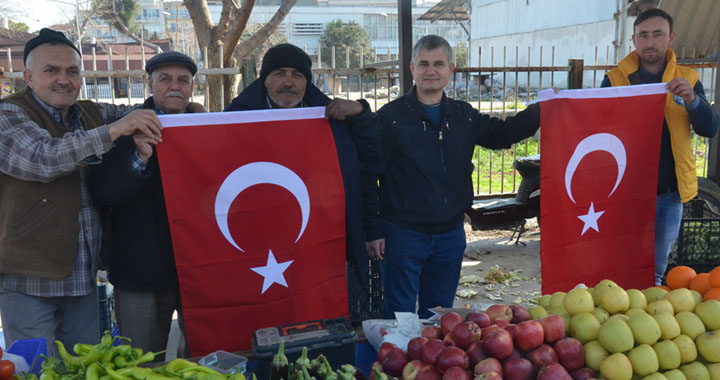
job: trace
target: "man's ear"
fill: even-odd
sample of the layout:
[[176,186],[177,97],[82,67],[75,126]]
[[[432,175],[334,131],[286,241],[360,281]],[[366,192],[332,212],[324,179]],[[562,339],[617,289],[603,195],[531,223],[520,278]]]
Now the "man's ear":
[[672,45],[672,44],[674,41],[676,35],[676,31],[675,33],[674,31],[670,33],[669,37],[669,41],[668,45]]
[[28,87],[32,89],[31,79],[32,75],[32,74],[31,70],[30,72],[27,68],[23,70],[23,77],[25,82]]
[[153,80],[151,75],[150,74],[147,78],[149,92],[152,94],[153,92],[153,88],[152,86]]

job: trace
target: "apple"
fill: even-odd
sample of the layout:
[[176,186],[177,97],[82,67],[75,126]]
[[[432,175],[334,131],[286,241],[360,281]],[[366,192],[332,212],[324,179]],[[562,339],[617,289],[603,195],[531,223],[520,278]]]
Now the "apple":
[[384,342],[379,346],[377,354],[377,361],[382,363],[386,355],[390,350],[399,348],[394,344],[389,342]]
[[440,323],[443,334],[447,335],[459,324],[463,321],[462,317],[458,313],[454,312],[449,312],[441,316]]
[[385,357],[382,362],[383,373],[384,372],[389,375],[394,376],[401,376],[405,366],[409,361],[407,356],[402,350],[398,348],[394,348],[387,352]]
[[457,346],[457,345],[452,335],[451,334],[447,334],[442,340],[444,344],[444,345],[449,346]]
[[441,328],[436,326],[425,326],[422,331],[421,336],[426,338],[430,340],[435,339],[442,339],[443,337],[443,333]]
[[[663,372],[663,374],[667,380],[687,380],[683,372],[678,369],[674,369]],[[712,379],[710,380],[714,380],[716,379]]]
[[[642,380],[668,380],[666,376],[663,374],[659,372],[655,372],[642,378]],[[636,375],[632,376],[635,377],[635,376]]]
[[681,363],[681,354],[677,345],[670,340],[664,340],[651,345],[656,354],[658,360],[659,370],[670,370],[678,368]]
[[512,320],[513,316],[511,308],[505,304],[494,304],[489,307],[486,311],[492,322],[497,321],[495,320],[502,319],[508,321]]
[[499,360],[495,358],[490,357],[483,360],[476,364],[473,368],[473,374],[477,376],[483,373],[493,372],[498,373],[501,377],[503,374],[503,368],[502,364]]
[[553,347],[557,355],[560,364],[569,371],[579,369],[584,366],[584,348],[582,343],[578,339],[569,337],[558,340]]
[[601,326],[598,332],[598,339],[603,346],[611,353],[627,352],[634,347],[634,339],[632,331],[627,323],[618,318],[610,318]]
[[591,293],[587,289],[581,288],[574,288],[567,293],[563,300],[562,306],[569,315],[572,316],[579,313],[586,312],[591,313],[595,307]]
[[565,297],[567,293],[562,291],[556,291],[556,292],[552,294],[551,299],[550,297],[549,308],[550,308],[563,305],[564,297]]
[[594,309],[592,313],[598,320],[601,324],[605,322],[610,316],[608,312],[600,306],[599,306]]
[[[470,380],[470,376],[468,372],[464,369],[459,367],[450,367],[443,373],[442,380]],[[402,380],[407,380],[406,378]]]
[[488,356],[484,351],[482,347],[482,341],[478,341],[480,342],[475,342],[471,344],[466,351],[470,361],[470,365],[473,369],[477,363],[487,358]]
[[402,374],[402,380],[414,380],[422,367],[426,364],[420,360],[412,360],[407,363],[403,369]]
[[464,321],[457,325],[452,331],[449,335],[458,347],[463,349],[467,349],[473,342],[480,341],[482,336],[482,332],[480,327],[474,322],[470,321]]
[[514,346],[512,354],[503,360],[507,360],[510,358],[516,357],[519,358],[524,358],[525,356],[525,352],[521,350],[517,347],[515,347]]
[[647,306],[647,299],[643,292],[637,289],[627,289],[626,292],[628,296],[630,302],[629,309],[638,308],[645,310]]
[[649,314],[653,315],[657,313],[662,311],[667,312],[674,315],[674,310],[672,304],[668,300],[664,299],[660,299],[648,303],[646,310]]
[[600,305],[611,314],[619,313],[623,313],[628,310],[630,304],[629,297],[626,292],[622,287],[617,286],[609,288],[604,292],[600,298]]
[[631,329],[634,339],[636,345],[643,344],[651,345],[658,341],[662,335],[661,328],[654,317],[644,312],[642,312],[631,317],[627,322],[628,325]]
[[443,374],[448,368],[455,367],[460,367],[466,370],[469,368],[469,358],[466,352],[462,348],[455,346],[448,346],[441,351],[437,357],[436,365],[439,371]]
[[487,372],[482,374],[474,376],[474,380],[503,380],[503,376],[495,372]]
[[552,363],[541,369],[537,377],[537,380],[572,380],[572,378],[564,367],[558,363]]
[[600,362],[603,358],[608,357],[610,353],[605,349],[599,341],[595,340],[587,343],[584,345],[585,357],[585,365],[590,368],[598,372],[600,367]]
[[512,319],[509,321],[512,323],[517,324],[531,319],[530,313],[527,309],[520,305],[509,305],[512,312]]
[[649,287],[651,288],[647,288],[642,291],[645,296],[648,303],[648,304],[654,301],[661,299],[665,298],[664,297],[668,292],[667,290],[657,287]]
[[569,334],[578,339],[584,344],[593,340],[596,340],[599,329],[601,325],[597,318],[591,313],[587,312],[583,312],[573,315],[571,318],[569,328]]
[[547,344],[543,344],[528,353],[526,357],[532,363],[536,370],[538,370],[550,364],[559,362],[557,354],[553,348]]
[[446,347],[442,340],[436,339],[432,339],[434,340],[429,340],[426,344],[422,346],[421,351],[421,360],[427,364],[431,364],[435,365],[438,356],[441,351]]
[[491,325],[491,321],[490,318],[487,313],[483,312],[473,312],[468,314],[467,315],[465,319],[465,320],[475,322],[480,328],[484,328]]
[[523,321],[515,327],[514,335],[513,339],[515,344],[521,349],[525,351],[529,351],[541,345],[544,341],[544,330],[542,324],[535,320]]
[[591,294],[596,307],[600,305],[600,298],[605,291],[609,288],[619,286],[611,280],[607,279],[603,279],[595,285],[592,289]]
[[433,365],[426,364],[419,370],[415,380],[442,380],[442,375],[438,369]]
[[490,326],[483,328],[482,329],[482,334],[481,332],[482,337],[484,337],[488,336],[494,332],[502,329],[503,328],[495,324],[491,324]]
[[501,319],[497,319],[492,322],[492,323],[497,326],[503,329],[508,326],[510,325],[510,324],[509,320]]
[[417,360],[421,359],[421,351],[422,347],[429,341],[429,339],[421,336],[422,337],[417,337],[413,338],[408,342],[407,351],[408,357],[412,360]]
[[710,380],[720,380],[720,363],[708,363],[707,366],[710,376]]
[[542,296],[538,298],[538,305],[544,308],[546,308],[548,307],[550,303],[551,295],[549,294],[545,294],[547,295],[542,295]]
[[517,326],[516,324],[512,324],[512,323],[503,328],[505,329],[504,330],[508,331],[513,339],[514,339],[515,330]]
[[706,331],[705,327],[700,317],[691,312],[683,311],[682,312],[676,313],[675,317],[680,325],[681,333],[688,336],[693,340],[695,340],[697,336]]
[[703,358],[709,362],[717,363],[720,362],[720,331],[709,331],[698,335],[695,341],[697,349],[700,354]]
[[652,347],[647,344],[640,344],[628,352],[627,356],[631,362],[634,372],[641,376],[646,376],[656,372],[659,370],[659,361],[656,353]]
[[695,297],[689,289],[685,288],[679,288],[671,291],[665,295],[664,299],[668,300],[672,304],[674,311],[676,314],[683,311],[690,312],[694,311],[696,306]]
[[653,316],[661,330],[661,340],[667,340],[672,339],[676,337],[681,334],[680,326],[675,318],[672,314],[665,312],[659,312],[653,315]]
[[678,348],[680,352],[681,360],[681,364],[685,364],[697,360],[697,348],[695,342],[689,336],[682,334],[677,337],[671,340]]
[[544,332],[544,339],[548,342],[553,342],[558,340],[564,337],[566,328],[564,319],[559,315],[549,315],[542,318],[539,321],[543,328]]
[[697,305],[694,312],[698,315],[708,330],[716,330],[720,329],[720,318],[717,317],[720,316],[720,301],[714,299],[710,299]]
[[633,369],[630,360],[623,353],[614,353],[601,360],[600,365],[600,371],[603,377],[610,380],[631,380],[633,373]]
[[484,352],[491,356],[501,360],[511,355],[513,351],[513,341],[509,332],[505,330],[499,330],[483,338],[483,348]]
[[710,380],[710,374],[706,366],[702,363],[698,361],[695,361],[684,365],[681,365],[679,369],[683,372],[687,379],[692,380]]
[[543,307],[539,305],[534,305],[528,309],[528,311],[532,319],[536,320],[541,318],[547,316],[548,314],[547,310]]
[[529,360],[522,358],[514,357],[506,359],[503,363],[502,371],[503,373],[503,378],[507,380],[529,380],[533,378],[534,369],[532,364]]
[[570,372],[571,377],[575,380],[585,380],[597,378],[597,373],[593,370],[592,369],[587,367],[584,367]]

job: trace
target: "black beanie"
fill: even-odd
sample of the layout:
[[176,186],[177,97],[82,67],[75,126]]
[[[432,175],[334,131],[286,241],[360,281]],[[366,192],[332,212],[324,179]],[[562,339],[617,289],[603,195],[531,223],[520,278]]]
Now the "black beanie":
[[146,64],[145,69],[148,74],[152,74],[155,69],[161,66],[171,64],[177,64],[186,66],[194,77],[197,71],[197,66],[190,57],[180,52],[174,51],[168,51],[156,55],[149,60]]
[[275,69],[285,67],[290,67],[299,70],[306,78],[309,83],[312,79],[312,72],[311,70],[312,62],[310,58],[303,50],[292,44],[279,44],[269,49],[265,54],[263,58],[260,75],[260,79],[264,82],[267,76]]
[[78,49],[63,33],[48,28],[44,28],[40,30],[40,31],[38,36],[28,41],[24,47],[23,62],[24,66],[26,64],[27,58],[30,52],[37,47],[43,44],[50,43],[59,43],[64,44],[72,48],[82,57],[81,53]]

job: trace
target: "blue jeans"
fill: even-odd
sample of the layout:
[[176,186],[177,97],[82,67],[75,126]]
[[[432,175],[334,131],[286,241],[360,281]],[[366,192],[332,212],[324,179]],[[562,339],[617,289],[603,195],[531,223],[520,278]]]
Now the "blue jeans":
[[452,307],[458,283],[466,243],[463,222],[451,231],[438,234],[428,234],[415,231],[390,223],[384,222],[386,239],[385,254],[382,263],[383,295],[384,295],[383,318],[394,318],[394,312],[415,312],[416,300],[419,306],[418,314],[422,318],[427,318],[433,314],[427,309],[439,306],[444,307]]
[[680,226],[682,218],[683,208],[678,191],[657,195],[656,208],[655,233],[655,285],[661,285],[661,280],[667,266],[668,258],[670,251],[678,236]]

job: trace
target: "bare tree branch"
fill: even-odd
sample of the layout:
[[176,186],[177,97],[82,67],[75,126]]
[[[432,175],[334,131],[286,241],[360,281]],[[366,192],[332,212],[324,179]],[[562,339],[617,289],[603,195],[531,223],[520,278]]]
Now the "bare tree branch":
[[223,61],[227,64],[233,56],[236,46],[243,33],[246,28],[250,15],[255,3],[255,0],[246,0],[244,5],[238,10],[237,10],[233,16],[234,23],[228,34],[228,36],[225,41],[226,46],[232,47],[224,50],[224,54]]
[[284,0],[282,4],[270,20],[259,30],[249,38],[240,43],[235,50],[237,57],[243,57],[251,53],[256,48],[262,44],[277,28],[282,22],[296,2],[296,0]]

